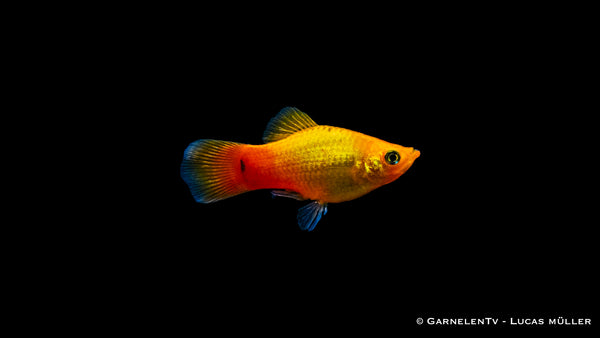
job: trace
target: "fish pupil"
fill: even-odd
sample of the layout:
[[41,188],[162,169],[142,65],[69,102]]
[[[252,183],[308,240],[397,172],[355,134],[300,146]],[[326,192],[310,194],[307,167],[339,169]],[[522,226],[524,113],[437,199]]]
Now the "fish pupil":
[[387,152],[385,156],[385,159],[389,164],[394,165],[398,163],[400,159],[400,156],[398,152],[392,150],[392,151]]

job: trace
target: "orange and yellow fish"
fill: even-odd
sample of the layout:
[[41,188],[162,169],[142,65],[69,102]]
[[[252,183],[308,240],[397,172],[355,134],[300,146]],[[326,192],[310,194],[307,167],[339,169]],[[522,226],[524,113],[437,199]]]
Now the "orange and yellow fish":
[[295,108],[287,107],[269,122],[263,136],[264,145],[251,145],[219,140],[201,139],[190,144],[185,151],[180,173],[197,202],[209,203],[225,199],[246,192],[259,189],[274,189],[272,195],[292,198],[298,200],[314,200],[299,210],[297,220],[301,229],[312,231],[323,215],[327,213],[327,205],[356,199],[383,185],[390,183],[406,172],[420,155],[419,150],[394,144],[354,131],[342,128],[317,124],[306,114]]

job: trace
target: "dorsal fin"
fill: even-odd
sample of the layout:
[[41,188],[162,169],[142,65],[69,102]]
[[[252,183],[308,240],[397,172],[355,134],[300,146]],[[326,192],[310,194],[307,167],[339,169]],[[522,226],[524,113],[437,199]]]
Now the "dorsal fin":
[[309,116],[298,109],[293,107],[286,107],[281,110],[278,115],[271,119],[263,135],[263,141],[266,143],[277,141],[285,138],[301,130],[312,127],[317,126],[317,125]]

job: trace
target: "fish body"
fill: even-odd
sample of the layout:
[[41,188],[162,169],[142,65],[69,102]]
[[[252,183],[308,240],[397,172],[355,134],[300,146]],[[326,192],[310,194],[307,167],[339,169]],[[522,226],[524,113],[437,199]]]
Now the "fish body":
[[273,195],[315,201],[300,209],[298,222],[302,230],[312,230],[327,211],[327,204],[353,200],[379,187],[395,180],[410,168],[416,158],[420,157],[420,152],[412,148],[390,143],[358,132],[342,128],[317,124],[307,115],[295,108],[288,107],[283,109],[268,125],[263,137],[266,144],[252,145],[216,140],[197,140],[186,149],[181,169],[182,176],[197,201],[204,203],[214,202],[249,191],[261,189],[273,189]]

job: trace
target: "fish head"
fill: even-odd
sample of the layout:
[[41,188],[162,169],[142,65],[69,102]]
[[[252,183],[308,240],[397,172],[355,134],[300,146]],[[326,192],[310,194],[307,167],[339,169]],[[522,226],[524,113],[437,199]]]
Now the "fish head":
[[383,185],[393,182],[408,170],[420,155],[420,151],[412,147],[405,147],[400,145],[382,142],[371,149],[370,154],[365,163],[365,167],[369,177],[369,180],[378,185]]

